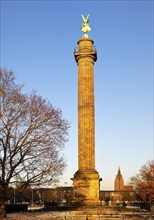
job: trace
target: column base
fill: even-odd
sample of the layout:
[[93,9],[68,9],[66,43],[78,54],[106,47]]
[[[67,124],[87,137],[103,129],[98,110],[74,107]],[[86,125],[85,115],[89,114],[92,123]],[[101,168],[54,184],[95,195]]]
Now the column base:
[[78,203],[79,205],[90,206],[96,206],[101,205],[101,202],[99,198],[100,188],[100,179],[97,171],[95,170],[79,170],[74,174],[74,178],[72,178],[73,182],[73,201],[74,203]]

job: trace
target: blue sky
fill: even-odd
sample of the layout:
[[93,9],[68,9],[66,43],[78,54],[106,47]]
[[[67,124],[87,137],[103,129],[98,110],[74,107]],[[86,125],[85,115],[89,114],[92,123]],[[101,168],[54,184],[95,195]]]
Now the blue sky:
[[31,1],[27,1],[1,0],[1,53],[0,61],[1,67],[7,67],[9,70],[13,70],[16,77],[16,82],[25,85],[22,92],[29,93],[34,89],[40,95],[47,99],[55,106],[60,108],[63,113],[63,117],[70,121],[71,127],[69,130],[69,140],[63,153],[67,161],[67,167],[61,179],[59,186],[72,184],[71,179],[78,168],[77,141],[78,137],[77,124],[77,66],[73,54],[73,50],[77,46],[77,42],[82,36],[80,29],[82,22],[81,14],[87,15],[90,14],[90,20],[89,24],[92,30],[88,35],[94,40],[97,51],[98,59],[95,65],[95,121],[96,169],[103,180],[101,184],[101,189],[113,189],[113,184],[119,165],[126,184],[130,177],[138,172],[139,168],[149,160],[153,159],[153,36],[153,1],[148,0],[136,1],[90,1],[86,0],[66,1],[39,1],[35,0]]

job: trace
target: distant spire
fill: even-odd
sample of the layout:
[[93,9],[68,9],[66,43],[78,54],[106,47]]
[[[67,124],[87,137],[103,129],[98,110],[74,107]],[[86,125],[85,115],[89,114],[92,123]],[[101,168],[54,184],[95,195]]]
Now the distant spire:
[[119,165],[118,170],[115,180],[114,184],[115,188],[113,189],[120,191],[118,190],[123,190],[124,184],[124,182],[123,177],[121,173],[120,167]]
[[118,168],[118,174],[116,175],[121,176],[120,165]]

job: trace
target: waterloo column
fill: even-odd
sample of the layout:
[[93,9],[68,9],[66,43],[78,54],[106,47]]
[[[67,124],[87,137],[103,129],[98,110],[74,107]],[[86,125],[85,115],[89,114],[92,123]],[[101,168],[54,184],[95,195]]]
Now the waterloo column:
[[73,183],[74,197],[74,201],[78,201],[85,205],[99,205],[100,203],[99,197],[100,187],[100,179],[98,173],[95,169],[95,127],[94,104],[94,63],[97,59],[97,52],[93,44],[95,42],[90,38],[88,37],[87,32],[91,30],[88,24],[88,15],[86,19],[82,15],[83,21],[82,27],[81,29],[84,34],[82,38],[78,42],[78,46],[74,53],[75,59],[77,63],[78,67],[78,171],[74,174]]

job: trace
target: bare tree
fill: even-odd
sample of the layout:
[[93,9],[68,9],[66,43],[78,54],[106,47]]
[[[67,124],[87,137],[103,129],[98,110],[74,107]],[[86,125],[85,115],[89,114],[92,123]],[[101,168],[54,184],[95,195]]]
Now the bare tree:
[[130,183],[133,185],[136,192],[140,197],[143,201],[153,201],[154,199],[154,160],[152,160],[143,165],[139,171],[139,173],[132,177],[131,176]]
[[39,96],[33,91],[29,96],[21,93],[22,86],[15,83],[15,78],[14,74],[6,69],[0,69],[0,216],[5,216],[5,203],[10,196],[9,189],[10,184],[21,183],[22,187],[25,187],[31,184],[36,185],[41,185],[50,184],[57,180],[59,175],[61,175],[66,165],[65,161],[61,153],[61,151],[67,141],[69,124],[67,120],[62,119],[62,113],[60,109],[53,107],[51,103]]

